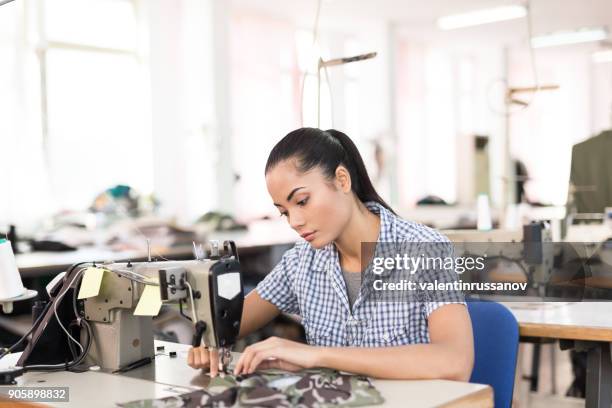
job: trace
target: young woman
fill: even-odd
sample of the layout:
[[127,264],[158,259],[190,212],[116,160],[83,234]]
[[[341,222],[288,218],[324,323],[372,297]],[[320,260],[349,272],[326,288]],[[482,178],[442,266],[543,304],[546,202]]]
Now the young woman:
[[[347,135],[335,130],[301,128],[286,135],[271,151],[265,170],[267,189],[279,212],[302,238],[294,247],[286,252],[277,266],[245,299],[240,335],[244,336],[264,326],[282,312],[300,314],[306,332],[308,345],[274,337],[247,347],[236,364],[234,374],[251,373],[258,369],[279,368],[294,371],[304,368],[323,367],[388,379],[446,379],[468,381],[473,363],[473,344],[471,323],[467,310],[461,298],[437,302],[376,302],[362,283],[362,266],[362,255],[370,259],[372,254],[362,254],[362,242],[449,242],[446,238],[430,228],[400,219],[375,191],[357,148]],[[212,377],[218,373],[218,353],[202,347],[189,350],[188,363],[193,368],[210,368]]]

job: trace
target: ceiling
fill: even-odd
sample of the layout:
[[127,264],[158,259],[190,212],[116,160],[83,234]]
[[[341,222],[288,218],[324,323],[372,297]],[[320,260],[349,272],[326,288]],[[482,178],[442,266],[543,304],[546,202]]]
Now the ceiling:
[[[509,43],[521,42],[527,39],[526,20],[521,19],[445,32],[438,30],[435,23],[439,16],[512,4],[523,4],[519,1],[505,0],[428,0],[424,2],[420,0],[323,0],[321,12],[321,25],[327,27],[352,21],[384,21],[393,23],[403,35],[432,40],[467,41],[477,41]],[[531,0],[533,31],[534,35],[563,30],[571,30],[585,27],[608,26],[612,35],[612,0]],[[289,19],[308,27],[312,26],[317,4],[317,0],[232,0],[233,7],[264,12],[271,15]]]

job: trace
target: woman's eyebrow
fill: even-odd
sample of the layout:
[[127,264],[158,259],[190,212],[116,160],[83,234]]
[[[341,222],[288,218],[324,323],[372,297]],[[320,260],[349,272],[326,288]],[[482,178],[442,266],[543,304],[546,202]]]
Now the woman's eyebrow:
[[294,194],[299,190],[303,188],[305,188],[305,186],[300,186],[302,187],[298,187],[292,190],[290,194],[287,197],[287,201],[290,201]]
[[[299,190],[303,188],[305,188],[305,186],[299,186],[301,187],[297,187],[291,191],[287,197],[286,201],[290,201],[294,194]],[[280,204],[274,203],[275,206],[281,206]]]

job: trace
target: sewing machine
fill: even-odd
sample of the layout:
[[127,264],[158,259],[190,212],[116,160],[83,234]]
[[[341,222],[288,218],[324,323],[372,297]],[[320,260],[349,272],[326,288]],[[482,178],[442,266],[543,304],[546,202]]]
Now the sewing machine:
[[[533,222],[523,226],[522,230],[492,230],[488,231],[466,230],[448,230],[443,232],[454,244],[455,255],[460,256],[469,254],[474,255],[486,255],[488,260],[501,260],[509,261],[517,265],[522,271],[519,279],[526,279],[530,289],[535,291],[537,296],[544,296],[546,288],[554,273],[553,269],[555,250],[560,248],[553,246],[552,233],[550,226],[547,222]],[[507,276],[507,278],[516,279],[516,274]],[[503,276],[496,276],[503,280]]]
[[[155,355],[152,316],[134,315],[138,305],[146,295],[147,287],[152,287],[159,291],[159,298],[163,304],[178,304],[183,317],[191,320],[194,326],[193,347],[199,346],[203,342],[208,348],[220,348],[220,368],[225,370],[231,357],[229,349],[235,342],[239,332],[244,298],[239,259],[233,242],[225,241],[222,252],[214,242],[207,258],[201,247],[194,252],[197,259],[185,261],[159,261],[98,264],[94,267],[104,271],[98,295],[83,299],[82,308],[78,312],[85,321],[77,331],[82,345],[86,344],[84,360],[86,366],[96,365],[105,370],[117,370],[129,364]],[[32,340],[19,361],[19,366],[56,363],[63,360],[56,354],[73,357],[65,351],[68,338],[59,331],[54,313],[54,306],[46,309],[41,325],[34,332]],[[59,302],[59,313],[65,327],[74,322],[73,300],[76,303],[76,291],[84,274],[91,265],[74,268],[58,280],[54,287],[48,288],[53,303]],[[64,348],[55,350],[54,360],[50,360],[48,346],[55,347],[52,337],[57,337]],[[70,297],[66,295],[69,290],[73,291]]]

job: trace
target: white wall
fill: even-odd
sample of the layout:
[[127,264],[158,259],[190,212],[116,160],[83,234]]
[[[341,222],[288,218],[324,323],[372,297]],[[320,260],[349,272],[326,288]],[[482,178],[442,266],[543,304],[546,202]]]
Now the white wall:
[[[525,46],[507,48],[489,45],[480,47],[449,46],[400,35],[398,42],[397,95],[398,150],[406,157],[398,163],[402,208],[413,206],[416,200],[428,194],[438,195],[448,201],[469,204],[474,204],[472,149],[474,134],[488,135],[490,140],[491,201],[498,206],[502,204],[506,182],[504,163],[506,136],[504,109],[504,78],[508,78],[509,87],[524,87],[535,86],[528,52]],[[541,91],[527,110],[512,105],[509,126],[510,157],[524,161],[532,180],[525,186],[530,200],[556,205],[565,205],[572,145],[612,126],[612,64],[593,64],[591,56],[596,47],[591,44],[535,50],[540,84],[558,84],[561,88],[557,91]],[[531,98],[530,94],[519,94],[517,98],[528,102]]]
[[[560,85],[558,90],[541,92],[536,95],[530,108],[512,116],[510,133],[512,154],[524,162],[532,179],[526,187],[528,196],[533,200],[560,205],[565,204],[570,171],[571,149],[574,144],[588,138],[605,129],[609,129],[612,125],[610,121],[612,90],[611,82],[612,64],[593,64],[591,56],[595,48],[592,44],[546,48],[537,50],[536,57],[539,80],[542,85],[549,84]],[[528,54],[521,50],[514,50],[510,53],[509,68],[511,83],[516,86],[531,86],[533,82]],[[530,95],[521,95],[522,100],[530,100]]]
[[[245,219],[277,214],[266,189],[264,175],[265,162],[272,147],[288,132],[300,127],[300,97],[302,76],[299,65],[300,54],[294,36],[301,30],[313,30],[311,26],[283,17],[245,10],[234,10],[230,25],[231,55],[230,81],[232,100],[232,148],[236,169],[241,178],[235,189],[235,209],[238,216]],[[329,105],[329,93],[323,72],[321,125],[323,129],[334,127],[345,132],[354,140],[361,152],[371,174],[375,175],[373,139],[392,138],[391,130],[389,65],[390,61],[388,24],[380,21],[328,21],[322,20],[319,33],[320,56],[325,60],[375,51],[379,53],[375,59],[348,65],[329,68],[333,109]],[[304,100],[304,126],[316,126],[316,88],[306,89]],[[381,194],[387,198],[391,190],[388,179],[381,181]],[[387,153],[392,160],[394,150],[391,142]],[[308,42],[306,53],[311,50]]]
[[503,170],[500,166],[500,160],[495,160],[502,152],[504,135],[503,116],[492,111],[496,109],[503,110],[503,93],[495,84],[503,75],[502,50],[489,47],[466,49],[447,47],[401,36],[398,40],[396,76],[398,139],[398,150],[402,156],[398,163],[401,208],[409,208],[426,195],[437,195],[449,203],[472,204],[476,200],[473,188],[473,138],[475,134],[489,136],[491,157],[491,182],[492,200],[498,203],[501,199],[501,190],[498,185]]
[[227,108],[227,77],[224,71],[227,63],[223,28],[227,19],[222,2],[191,0],[166,1],[156,0],[148,3],[150,46],[152,117],[152,128],[154,144],[155,192],[163,204],[163,214],[176,215],[179,222],[191,222],[198,216],[209,210],[221,207],[227,210],[231,210],[231,155],[228,149],[229,112]]

